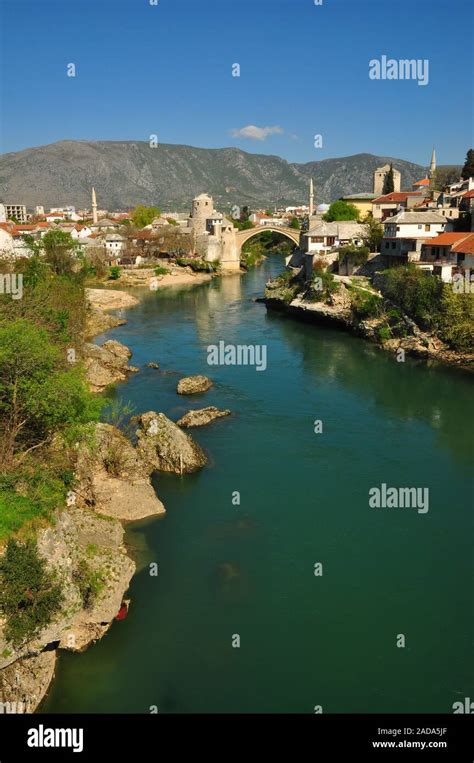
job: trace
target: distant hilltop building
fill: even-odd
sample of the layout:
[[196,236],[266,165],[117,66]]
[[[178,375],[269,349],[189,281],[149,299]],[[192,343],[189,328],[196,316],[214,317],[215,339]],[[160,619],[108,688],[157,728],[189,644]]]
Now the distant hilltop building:
[[[373,192],[374,196],[378,196],[382,195],[384,187],[385,179],[390,170],[390,164],[386,164],[381,167],[377,168],[374,173],[374,177]],[[394,192],[399,192],[401,188],[401,173],[393,167]]]

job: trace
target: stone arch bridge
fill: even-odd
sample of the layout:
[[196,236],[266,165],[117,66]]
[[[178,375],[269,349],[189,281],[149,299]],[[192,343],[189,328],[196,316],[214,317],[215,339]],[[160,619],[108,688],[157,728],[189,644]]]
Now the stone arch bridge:
[[244,243],[255,236],[256,236],[265,231],[269,231],[281,234],[290,240],[294,244],[298,246],[300,242],[300,230],[284,226],[273,225],[267,224],[269,225],[260,225],[253,228],[239,231],[236,232],[236,241],[239,253],[239,254]]

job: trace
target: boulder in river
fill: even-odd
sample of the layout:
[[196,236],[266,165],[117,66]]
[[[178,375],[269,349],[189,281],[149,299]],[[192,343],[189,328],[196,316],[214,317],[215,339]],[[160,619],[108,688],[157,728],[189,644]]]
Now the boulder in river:
[[152,469],[179,474],[195,472],[207,463],[207,458],[203,450],[194,440],[163,414],[150,411],[135,418],[138,423],[137,438],[138,436],[137,451],[140,456]]
[[220,410],[213,406],[209,406],[201,409],[188,411],[185,415],[178,420],[177,425],[184,428],[195,427],[206,425],[218,418],[224,417],[231,414],[231,410]]
[[196,375],[194,376],[185,377],[178,382],[177,389],[178,394],[194,394],[207,391],[212,386],[213,382],[207,377],[203,375]]

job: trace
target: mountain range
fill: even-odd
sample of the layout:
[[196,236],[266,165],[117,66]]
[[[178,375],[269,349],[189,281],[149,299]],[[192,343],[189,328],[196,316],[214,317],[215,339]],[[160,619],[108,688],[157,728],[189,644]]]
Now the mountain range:
[[314,178],[316,202],[329,202],[343,195],[373,191],[373,172],[377,167],[390,162],[402,173],[402,188],[411,189],[412,183],[426,175],[426,167],[397,158],[363,153],[350,156],[305,163],[290,163],[277,156],[249,153],[236,148],[206,149],[182,145],[162,144],[152,148],[146,141],[86,141],[66,140],[2,155],[0,159],[0,199],[8,204],[42,205],[46,208],[71,204],[79,208],[90,206],[92,185],[96,190],[99,208],[127,209],[138,204],[156,205],[163,209],[189,209],[192,197],[206,191],[214,197],[216,207],[224,210],[236,204],[254,207],[307,203],[309,179]]

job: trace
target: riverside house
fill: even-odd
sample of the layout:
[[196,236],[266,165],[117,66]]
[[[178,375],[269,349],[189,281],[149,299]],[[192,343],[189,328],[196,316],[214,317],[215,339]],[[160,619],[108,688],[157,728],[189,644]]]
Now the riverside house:
[[421,248],[427,239],[435,237],[444,232],[447,222],[446,218],[438,213],[429,211],[419,212],[413,212],[403,211],[394,216],[387,219],[384,223],[384,237],[381,244],[381,254],[385,259],[388,266],[420,260]]
[[474,233],[462,232],[445,232],[434,238],[426,239],[422,245],[419,266],[432,272],[446,282],[451,282],[454,274],[459,273],[463,274],[466,270],[474,271]]

